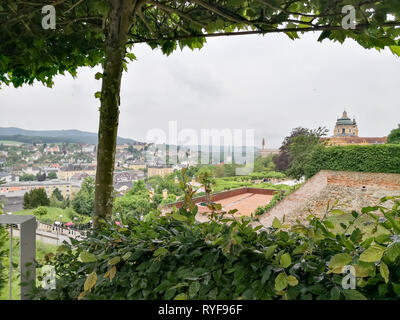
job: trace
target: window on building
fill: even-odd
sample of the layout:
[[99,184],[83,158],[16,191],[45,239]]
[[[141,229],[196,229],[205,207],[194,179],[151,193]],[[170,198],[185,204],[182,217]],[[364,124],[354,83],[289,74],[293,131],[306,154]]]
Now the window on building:
[[345,132],[345,128],[343,128],[342,131],[343,135]]

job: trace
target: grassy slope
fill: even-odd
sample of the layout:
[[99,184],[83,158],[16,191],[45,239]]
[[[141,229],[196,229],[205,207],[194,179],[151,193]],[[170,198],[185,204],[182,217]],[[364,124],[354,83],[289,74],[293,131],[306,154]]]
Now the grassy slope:
[[0,140],[0,146],[1,144],[8,145],[19,146],[24,144],[24,143],[16,141],[12,141]]
[[[45,220],[56,221],[60,221],[66,223],[74,220],[68,215],[68,211],[60,208],[50,207],[45,207],[49,210],[47,214],[40,217],[36,217],[39,221],[44,222],[49,222]],[[33,213],[34,209],[25,209],[15,213],[15,215],[34,215]],[[83,218],[85,223],[89,222],[90,218],[92,217],[79,215],[78,216]],[[60,215],[63,215],[62,219],[61,220]]]

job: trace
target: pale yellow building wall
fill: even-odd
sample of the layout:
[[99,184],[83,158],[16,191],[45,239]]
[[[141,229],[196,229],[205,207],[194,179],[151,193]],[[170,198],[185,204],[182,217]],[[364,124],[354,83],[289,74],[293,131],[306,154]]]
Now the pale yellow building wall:
[[153,168],[149,167],[148,170],[148,177],[159,175],[159,176],[164,177],[169,174],[173,172],[174,171],[173,168]]

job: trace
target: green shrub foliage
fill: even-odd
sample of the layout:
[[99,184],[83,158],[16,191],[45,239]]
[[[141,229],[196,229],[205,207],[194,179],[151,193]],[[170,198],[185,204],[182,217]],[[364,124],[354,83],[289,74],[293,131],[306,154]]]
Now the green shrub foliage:
[[43,188],[39,188],[37,189],[33,189],[25,194],[24,197],[23,205],[24,209],[34,209],[40,206],[48,206],[50,205],[50,201],[48,197],[47,196],[46,192]]
[[346,146],[322,147],[322,146],[315,149],[312,153],[311,160],[305,165],[305,174],[307,178],[311,177],[321,170],[336,170],[347,171],[368,172],[391,173],[400,173],[400,145],[392,145],[388,145]]
[[[4,288],[6,282],[7,276],[5,262],[5,260],[8,254],[8,248],[6,247],[7,241],[7,237],[8,235],[4,227],[5,226],[0,225],[0,290]],[[5,213],[2,210],[2,203],[0,203],[0,215]]]
[[[123,220],[123,226],[105,225],[103,229],[91,232],[86,239],[80,241],[72,240],[72,245],[65,244],[59,247],[57,254],[46,262],[55,266],[57,282],[55,290],[35,289],[34,299],[263,299],[398,299],[400,295],[400,247],[399,198],[384,198],[381,203],[387,203],[388,209],[381,206],[364,208],[361,213],[352,212],[352,221],[341,223],[341,232],[333,232],[333,223],[326,218],[332,215],[342,215],[343,211],[333,210],[322,219],[310,216],[308,223],[288,226],[275,219],[272,227],[266,229],[260,226],[253,227],[251,218],[230,218],[232,212],[226,214],[214,213],[210,222],[196,223],[194,217],[198,209],[187,202],[184,207],[163,216],[151,212],[142,220],[134,216]],[[342,281],[345,276],[341,271],[348,264],[356,269],[357,280],[355,289],[343,288]],[[366,235],[356,225],[357,220],[362,222],[364,217],[369,217],[373,230]]]
[[4,288],[7,278],[6,268],[5,264],[5,260],[9,252],[6,246],[7,240],[7,233],[4,227],[0,225],[0,291]]

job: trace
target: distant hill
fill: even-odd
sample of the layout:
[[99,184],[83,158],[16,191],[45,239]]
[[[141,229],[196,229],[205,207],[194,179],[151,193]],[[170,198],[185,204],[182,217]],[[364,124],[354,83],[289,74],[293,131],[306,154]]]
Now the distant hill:
[[[70,143],[93,144],[97,144],[98,137],[97,133],[93,133],[76,130],[48,130],[44,131],[28,130],[13,127],[5,128],[0,127],[0,141],[14,141],[28,143]],[[138,142],[132,139],[118,137],[117,142],[119,144],[137,144]]]

